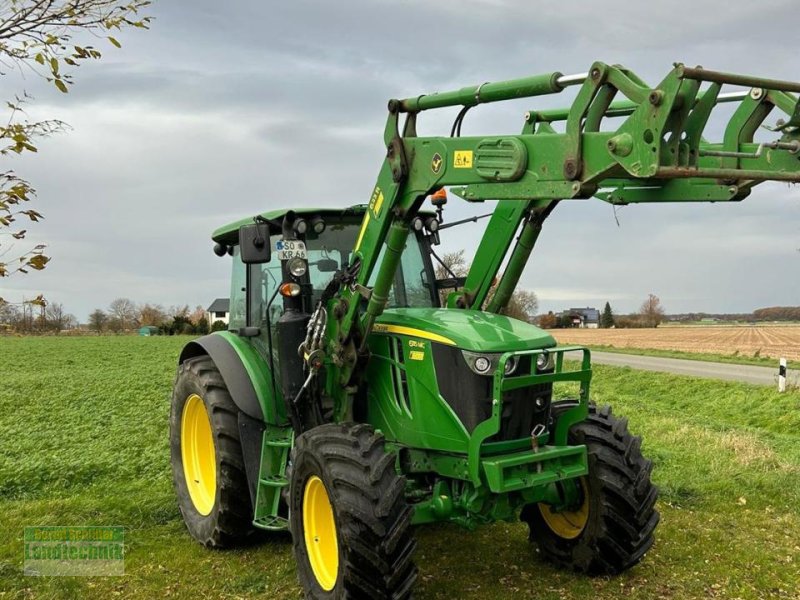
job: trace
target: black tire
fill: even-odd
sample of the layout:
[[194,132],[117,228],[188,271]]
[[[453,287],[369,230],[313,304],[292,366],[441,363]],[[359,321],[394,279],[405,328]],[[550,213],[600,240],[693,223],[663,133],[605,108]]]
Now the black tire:
[[[571,483],[582,487],[578,492],[584,504],[585,525],[576,537],[562,537],[549,525],[543,514],[546,509],[534,504],[525,506],[520,517],[530,526],[530,541],[536,544],[542,556],[557,565],[593,575],[606,575],[617,574],[632,567],[642,559],[654,542],[654,531],[659,521],[659,513],[654,509],[659,490],[651,483],[652,462],[641,455],[641,437],[631,435],[627,428],[627,419],[613,417],[609,406],[598,407],[590,405],[588,419],[570,428],[569,438],[570,444],[585,444],[588,452],[589,474],[580,482]],[[555,420],[565,410],[576,405],[576,401],[565,401],[553,405]],[[588,492],[587,499],[583,490]]]
[[[191,536],[207,547],[221,548],[239,545],[255,532],[252,524],[253,512],[246,477],[238,426],[238,411],[217,368],[209,356],[201,356],[186,360],[179,366],[173,388],[170,419],[170,440],[173,481],[183,519]],[[203,403],[209,419],[213,441],[216,474],[213,506],[208,514],[201,514],[191,497],[183,464],[181,440],[182,420],[187,401],[194,395],[199,396]]]
[[[365,424],[325,424],[298,436],[292,451],[289,503],[290,523],[299,579],[307,598],[342,599],[346,598],[397,599],[409,597],[418,574],[412,558],[416,543],[410,530],[412,511],[405,500],[405,479],[396,473],[395,456],[384,451],[384,437]],[[333,516],[338,555],[336,561],[335,580],[326,592],[314,572],[307,547],[304,517],[304,499],[314,477],[320,479],[328,495]]]

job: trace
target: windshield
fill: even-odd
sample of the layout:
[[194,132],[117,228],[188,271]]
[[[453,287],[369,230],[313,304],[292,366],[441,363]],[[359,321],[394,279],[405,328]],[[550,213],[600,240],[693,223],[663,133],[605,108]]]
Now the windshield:
[[[325,231],[320,234],[309,231],[305,238],[308,262],[308,274],[312,289],[312,307],[316,304],[335,272],[348,264],[360,230],[361,222],[329,220]],[[420,240],[413,232],[409,237],[399,265],[386,308],[409,307],[427,307],[436,306],[426,262],[423,256]],[[251,266],[250,323],[256,325],[266,317],[267,306],[281,280],[281,261],[274,260],[269,263]],[[282,311],[282,302],[275,300],[270,308],[270,321],[275,322]],[[377,272],[376,265],[367,287],[374,285]],[[281,237],[274,234],[271,238],[272,248]],[[381,264],[385,248],[380,253],[377,265]]]
[[[412,233],[408,238],[388,299],[387,308],[424,307],[429,308],[436,305],[433,302],[432,288],[420,244],[416,235]],[[376,280],[378,268],[373,270],[367,287],[372,287]],[[385,251],[385,246],[381,250],[377,265],[381,264]]]

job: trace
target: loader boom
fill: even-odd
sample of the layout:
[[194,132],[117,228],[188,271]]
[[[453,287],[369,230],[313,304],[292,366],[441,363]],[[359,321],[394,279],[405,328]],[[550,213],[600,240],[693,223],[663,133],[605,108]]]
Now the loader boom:
[[[717,72],[676,64],[662,82],[652,88],[628,69],[597,62],[584,74],[566,76],[556,72],[498,83],[486,83],[453,91],[389,101],[384,138],[386,154],[358,235],[348,275],[328,303],[326,330],[322,352],[327,369],[326,393],[337,400],[337,413],[342,415],[356,388],[366,356],[366,338],[384,308],[411,225],[426,198],[444,187],[467,202],[498,201],[463,290],[450,295],[447,306],[501,312],[511,296],[546,218],[559,201],[595,198],[611,203],[739,201],[748,196],[754,186],[764,181],[800,182],[800,107],[793,93],[800,92],[799,83]],[[445,107],[462,106],[453,131],[460,133],[460,124],[469,109],[480,104],[559,93],[571,86],[579,86],[576,98],[568,109],[527,112],[521,134],[471,137],[419,137],[415,130],[421,112]],[[739,104],[725,127],[722,141],[710,142],[703,137],[708,121],[718,103]],[[775,138],[763,143],[754,141],[756,132],[776,109],[785,115],[770,128]],[[487,294],[518,231],[518,237],[494,297],[487,303]],[[600,129],[612,117],[624,119],[615,130]],[[725,85],[748,86],[749,90],[721,93]],[[556,131],[555,123],[564,123],[563,132]],[[401,130],[400,116],[406,116]]]
[[[585,75],[552,73],[389,102],[384,138],[386,155],[368,204],[336,209],[297,207],[269,211],[215,230],[215,254],[232,257],[230,328],[190,342],[181,354],[171,405],[171,463],[181,510],[190,533],[207,546],[222,546],[257,529],[291,530],[299,578],[307,597],[408,598],[416,577],[412,524],[453,522],[470,529],[489,522],[523,520],[543,559],[590,574],[618,574],[636,565],[652,547],[659,518],[652,466],[624,420],[591,402],[591,350],[558,344],[552,335],[528,322],[503,315],[549,215],[563,201],[596,198],[609,203],[740,201],[761,181],[800,181],[800,113],[796,97],[800,84],[677,66],[654,88],[624,67],[595,63]],[[438,277],[433,262],[440,229],[459,224],[442,218],[448,191],[468,202],[497,201],[490,217],[467,277]],[[462,122],[472,106],[557,93],[577,86],[577,97],[567,110],[528,111],[520,134],[461,137]],[[417,120],[426,111],[461,106],[449,137],[418,136]],[[719,142],[704,138],[711,113],[720,103],[736,103]],[[756,140],[756,133],[776,109],[785,115]],[[750,88],[722,93],[726,83]],[[436,212],[422,208],[429,196]]]

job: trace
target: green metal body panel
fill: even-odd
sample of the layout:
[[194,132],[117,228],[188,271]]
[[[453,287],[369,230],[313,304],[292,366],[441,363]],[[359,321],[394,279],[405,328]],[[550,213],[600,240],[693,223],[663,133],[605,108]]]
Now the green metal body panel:
[[235,350],[247,372],[252,382],[262,409],[266,423],[279,425],[287,422],[285,405],[282,399],[276,395],[272,380],[272,374],[267,363],[249,340],[229,332],[217,332],[213,335],[218,335],[224,338]]
[[[553,348],[555,342],[547,332],[501,315],[539,238],[543,221],[560,201],[596,198],[609,203],[740,201],[764,180],[800,182],[800,110],[796,96],[800,84],[677,66],[654,88],[625,68],[597,62],[586,75],[566,77],[557,72],[391,101],[383,138],[386,154],[368,204],[345,209],[363,220],[350,262],[352,273],[326,303],[325,331],[316,353],[320,394],[334,403],[334,420],[350,418],[358,408],[372,425],[383,432],[408,482],[407,496],[415,507],[414,522],[451,520],[469,527],[493,520],[514,518],[520,506],[533,501],[564,507],[573,500],[558,493],[557,482],[587,473],[586,448],[568,446],[568,428],[587,417],[591,374],[589,351],[581,348]],[[463,289],[449,294],[446,308],[385,309],[412,226],[427,197],[444,187],[468,202],[497,201]],[[450,106],[472,107],[478,104],[558,93],[571,85],[580,85],[570,108],[527,112],[521,134],[465,137],[418,137],[416,122],[425,111]],[[226,334],[241,356],[258,391],[268,421],[263,443],[256,525],[281,528],[277,492],[285,483],[285,465],[290,437],[283,400],[276,397],[263,356],[235,334]],[[491,415],[469,431],[440,394],[432,344],[500,355],[491,381]],[[504,394],[533,385],[572,382],[579,386],[579,404],[563,413],[552,430],[535,439],[489,442],[500,430]],[[703,136],[712,111],[722,102],[739,102],[719,142],[708,141]],[[555,352],[555,371],[504,374],[506,362],[529,356],[531,364],[543,352]],[[777,110],[789,119],[772,127],[776,140],[762,145],[754,141],[755,131]],[[214,231],[214,241],[236,245],[238,228],[253,221],[246,218]],[[569,370],[562,356],[569,350],[584,353],[577,369]],[[751,86],[747,93],[722,95],[722,84]],[[343,214],[339,210],[296,208],[300,215]],[[283,219],[287,209],[262,213],[264,219]],[[622,117],[622,122],[603,128],[608,117]],[[434,475],[432,488],[422,484]]]
[[[366,378],[375,383],[367,387],[367,420],[389,439],[410,447],[465,454],[469,435],[457,416],[439,394],[429,340],[399,336],[400,345],[393,344],[393,336],[373,335],[370,341],[370,350],[373,354],[367,369]],[[407,391],[398,390],[394,383],[397,378],[393,371],[403,372],[407,383]],[[420,352],[424,357],[419,360],[411,360],[410,352]],[[403,356],[398,360],[398,347]]]
[[499,352],[548,348],[556,345],[555,339],[547,332],[531,324],[506,316],[475,310],[457,310],[429,308],[407,308],[403,309],[387,309],[376,323],[373,335],[383,333],[389,325],[401,326],[422,331],[429,335],[442,337],[461,349],[484,352]]

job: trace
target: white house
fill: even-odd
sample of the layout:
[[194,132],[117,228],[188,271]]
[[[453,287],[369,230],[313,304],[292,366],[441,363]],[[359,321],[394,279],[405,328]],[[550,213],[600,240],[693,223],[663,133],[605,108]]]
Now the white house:
[[571,308],[556,315],[560,317],[568,316],[571,320],[572,327],[579,328],[598,328],[600,320],[600,311],[597,309],[589,307],[583,308]]
[[222,321],[227,325],[229,322],[230,306],[230,302],[228,298],[216,298],[207,309],[207,320],[211,326],[216,321]]

